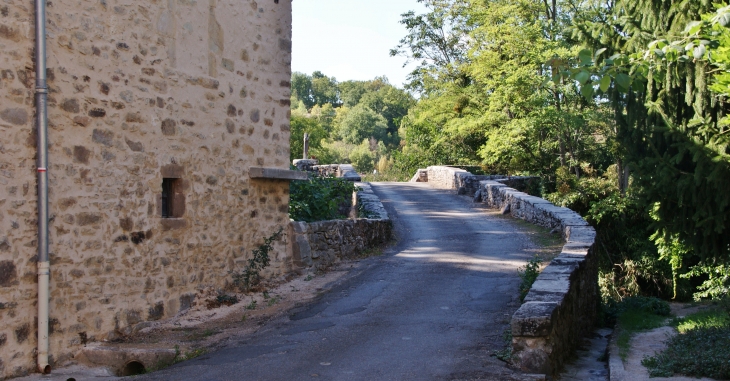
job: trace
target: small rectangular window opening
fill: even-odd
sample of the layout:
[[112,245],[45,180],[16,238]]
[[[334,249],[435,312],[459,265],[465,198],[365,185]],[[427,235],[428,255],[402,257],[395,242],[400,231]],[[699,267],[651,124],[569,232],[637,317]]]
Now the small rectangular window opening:
[[162,218],[181,218],[184,211],[179,209],[185,209],[179,205],[179,200],[176,203],[176,199],[181,199],[180,198],[179,194],[179,187],[180,179],[174,178],[163,178],[161,200],[161,212]]

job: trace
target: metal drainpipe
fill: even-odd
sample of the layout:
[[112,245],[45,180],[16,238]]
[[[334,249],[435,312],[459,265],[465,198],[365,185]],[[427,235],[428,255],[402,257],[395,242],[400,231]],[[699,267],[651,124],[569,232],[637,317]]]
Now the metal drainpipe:
[[47,134],[48,130],[47,107],[47,97],[48,91],[46,73],[46,0],[35,0],[36,39],[35,43],[36,61],[36,91],[35,95],[36,105],[36,122],[38,142],[37,150],[38,218],[38,337],[37,360],[38,370],[45,374],[52,372],[49,363],[49,295],[50,267],[48,245],[48,153]]

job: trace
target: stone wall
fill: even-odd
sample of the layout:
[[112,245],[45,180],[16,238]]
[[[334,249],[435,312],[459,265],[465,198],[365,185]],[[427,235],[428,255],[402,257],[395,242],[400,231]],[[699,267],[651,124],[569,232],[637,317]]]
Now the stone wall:
[[327,165],[315,165],[310,167],[312,172],[314,172],[322,176],[330,176],[344,179],[350,181],[358,182],[361,181],[361,177],[354,168],[351,164],[331,164]]
[[363,189],[357,193],[357,204],[362,206],[369,214],[370,218],[322,221],[310,223],[291,221],[289,231],[291,241],[294,263],[298,268],[313,268],[321,271],[341,259],[350,259],[360,257],[364,250],[376,247],[389,241],[392,236],[392,223],[381,203],[368,184],[362,183],[356,184]]
[[472,196],[479,190],[480,182],[486,180],[493,180],[524,191],[534,186],[540,177],[520,176],[488,175],[475,175],[463,169],[447,166],[432,166],[425,169],[419,169],[409,182],[428,182],[431,186],[442,189],[452,189],[456,190],[458,194],[464,194]]
[[512,317],[513,353],[516,365],[525,371],[555,375],[580,344],[581,339],[591,333],[596,321],[599,304],[599,293],[597,281],[597,260],[594,253],[595,231],[580,215],[569,209],[556,206],[546,200],[523,193],[496,181],[481,181],[481,201],[494,208],[502,208],[507,205],[513,216],[544,227],[560,231],[566,242],[560,254],[541,272],[520,308]]
[[[597,280],[597,260],[594,253],[595,230],[578,214],[570,209],[558,207],[547,201],[509,187],[504,182],[525,186],[529,185],[529,178],[503,178],[495,180],[481,180],[475,195],[475,201],[486,203],[489,207],[509,210],[513,216],[541,226],[559,231],[566,242],[560,254],[541,272],[521,306],[512,318],[511,324],[514,364],[525,372],[556,375],[578,346],[582,338],[590,334],[596,322],[599,303],[599,294]],[[432,176],[439,179],[434,185],[439,188],[456,190],[478,177],[450,167],[429,167],[428,181],[431,185]]]
[[[116,339],[151,321],[170,317],[189,307],[198,286],[226,287],[229,280],[228,270],[246,259],[262,239],[288,223],[288,182],[249,178],[248,169],[253,166],[288,169],[291,26],[291,2],[242,0],[156,1],[108,0],[104,1],[58,0],[48,3],[49,142],[51,295],[50,307],[52,365],[57,366],[70,358],[84,342]],[[0,6],[0,259],[0,378],[21,375],[35,369],[37,276],[36,271],[36,204],[33,47],[34,19],[32,1],[6,0]],[[177,218],[161,218],[162,178],[175,180]],[[291,270],[286,241],[279,242],[268,276],[277,276]]]

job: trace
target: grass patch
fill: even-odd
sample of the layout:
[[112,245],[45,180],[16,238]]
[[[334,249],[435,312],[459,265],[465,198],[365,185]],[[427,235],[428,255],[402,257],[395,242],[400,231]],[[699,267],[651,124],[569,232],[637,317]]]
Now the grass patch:
[[650,377],[670,377],[676,374],[697,377],[707,377],[715,379],[730,379],[730,314],[726,311],[719,309],[698,312],[683,318],[674,319],[671,324],[678,329],[679,334],[671,338],[667,344],[667,349],[655,356],[647,357],[642,360],[642,364],[649,370]]
[[280,297],[277,296],[269,299],[268,298],[267,305],[268,306],[270,307],[276,304],[280,301]]
[[185,353],[185,355],[181,356],[179,361],[177,362],[189,360],[203,355],[207,353],[207,349],[205,348],[199,348],[191,350]]
[[670,308],[668,302],[652,297],[630,297],[618,302],[612,302],[605,308],[605,312],[607,320],[616,323],[617,345],[619,349],[619,355],[624,361],[627,358],[630,347],[630,341],[632,336],[638,332],[649,330],[663,326],[670,314]]
[[695,313],[682,318],[677,318],[672,321],[672,326],[674,326],[681,335],[697,329],[716,328],[726,327],[730,326],[730,314],[724,311],[715,309],[713,310],[706,310]]
[[265,291],[264,291],[263,295],[264,299],[267,303],[268,304],[266,305],[270,307],[278,303],[281,299],[281,297],[277,295],[278,296],[271,297],[269,293]]
[[631,338],[635,333],[658,328],[664,325],[667,319],[667,316],[658,315],[639,310],[627,310],[618,317],[618,334],[617,343],[619,350],[619,355],[624,361],[627,358],[630,347],[630,342]]

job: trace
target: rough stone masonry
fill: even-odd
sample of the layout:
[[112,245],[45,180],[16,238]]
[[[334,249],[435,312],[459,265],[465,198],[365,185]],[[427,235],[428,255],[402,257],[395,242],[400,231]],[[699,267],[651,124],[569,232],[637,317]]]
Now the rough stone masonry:
[[[86,342],[116,339],[144,326],[147,322],[170,317],[189,307],[196,288],[203,286],[226,287],[230,274],[267,235],[288,224],[288,182],[248,178],[250,166],[288,169],[291,38],[291,0],[56,0],[48,2],[49,152],[50,157],[51,349],[53,365],[64,363]],[[5,0],[0,5],[0,327],[0,379],[33,372],[36,341],[36,204],[34,102],[33,1]],[[276,276],[289,270],[291,262],[282,239],[269,275]]]

